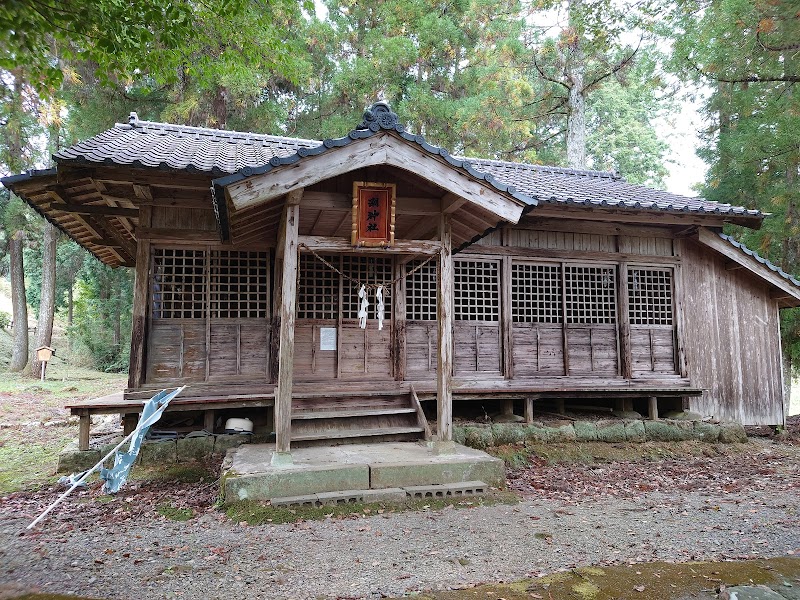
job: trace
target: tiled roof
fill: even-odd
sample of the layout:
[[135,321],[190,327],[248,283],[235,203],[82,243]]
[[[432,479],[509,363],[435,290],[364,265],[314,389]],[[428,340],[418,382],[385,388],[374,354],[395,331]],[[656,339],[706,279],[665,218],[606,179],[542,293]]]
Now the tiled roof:
[[613,207],[651,209],[665,211],[698,212],[717,214],[731,214],[745,216],[761,216],[760,211],[706,200],[700,198],[683,196],[639,185],[630,184],[617,174],[612,172],[582,170],[471,158],[467,160],[476,168],[492,175],[499,181],[516,186],[518,190],[537,199],[541,203],[590,205]]
[[167,124],[139,120],[136,113],[132,113],[128,124],[118,123],[111,129],[56,153],[53,158],[58,162],[84,162],[114,165],[126,165],[198,172],[206,172],[216,176],[234,173],[248,167],[257,167],[269,163],[270,159],[295,155],[299,149],[320,146],[318,141]]
[[126,165],[207,173],[217,178],[214,187],[219,188],[248,177],[265,173],[274,168],[299,161],[372,135],[383,129],[393,132],[431,154],[441,157],[454,167],[530,205],[541,203],[653,210],[664,212],[686,212],[762,218],[760,211],[674,194],[628,183],[616,173],[542,166],[484,159],[455,157],[442,148],[430,144],[421,136],[409,134],[396,122],[374,122],[341,138],[321,141],[174,125],[139,120],[132,112],[128,124],[118,124],[112,129],[57,153],[54,157],[58,162],[69,162]]
[[750,249],[743,244],[737,241],[730,236],[720,233],[719,236],[744,254],[753,258],[758,262],[776,273],[784,279],[792,283],[796,286],[800,286],[800,281],[780,268],[767,259],[763,258],[756,252]]

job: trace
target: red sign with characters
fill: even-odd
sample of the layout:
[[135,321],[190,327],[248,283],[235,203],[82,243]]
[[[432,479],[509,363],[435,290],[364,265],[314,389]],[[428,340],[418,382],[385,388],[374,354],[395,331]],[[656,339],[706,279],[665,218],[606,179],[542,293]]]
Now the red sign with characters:
[[352,242],[353,246],[371,246],[376,247],[393,245],[394,240],[394,231],[396,188],[395,184],[359,182],[354,182]]

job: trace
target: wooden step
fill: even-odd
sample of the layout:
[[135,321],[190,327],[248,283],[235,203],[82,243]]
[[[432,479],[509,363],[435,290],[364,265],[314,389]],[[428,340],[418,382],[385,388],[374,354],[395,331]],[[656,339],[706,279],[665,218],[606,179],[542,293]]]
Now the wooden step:
[[344,397],[372,397],[385,396],[404,397],[408,395],[409,391],[401,388],[396,388],[389,390],[384,389],[372,390],[366,388],[364,389],[349,389],[340,391],[336,390],[324,391],[326,392],[294,390],[292,394],[293,399],[335,398]]
[[306,434],[292,434],[292,442],[333,439],[340,439],[362,437],[387,436],[404,434],[421,433],[425,431],[420,427],[385,427],[387,428],[340,430],[323,431]]
[[365,409],[343,410],[296,412],[292,414],[292,420],[304,420],[319,419],[338,418],[361,417],[403,414],[412,414],[416,412],[414,408],[384,408],[380,409]]

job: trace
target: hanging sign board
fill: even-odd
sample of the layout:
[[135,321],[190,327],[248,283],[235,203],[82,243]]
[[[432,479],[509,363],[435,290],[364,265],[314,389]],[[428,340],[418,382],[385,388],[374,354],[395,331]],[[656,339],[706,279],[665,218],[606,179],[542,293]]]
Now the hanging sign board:
[[352,226],[352,245],[358,247],[382,247],[391,246],[394,242],[395,220],[396,185],[388,183],[354,182],[353,187]]

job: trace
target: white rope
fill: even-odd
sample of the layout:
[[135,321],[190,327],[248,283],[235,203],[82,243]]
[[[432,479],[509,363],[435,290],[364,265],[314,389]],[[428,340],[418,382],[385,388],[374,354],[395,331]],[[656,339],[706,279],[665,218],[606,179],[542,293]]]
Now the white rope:
[[383,286],[378,286],[376,293],[376,316],[378,323],[378,330],[383,330],[384,315],[385,311],[383,293]]
[[359,321],[359,325],[361,329],[365,329],[367,324],[367,311],[369,306],[369,302],[367,296],[366,289],[365,285],[361,285],[358,294],[360,301],[360,306],[357,315]]

